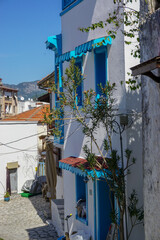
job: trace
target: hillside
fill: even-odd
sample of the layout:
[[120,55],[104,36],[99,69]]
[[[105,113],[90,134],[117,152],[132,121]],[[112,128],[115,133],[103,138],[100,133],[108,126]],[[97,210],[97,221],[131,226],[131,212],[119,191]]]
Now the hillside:
[[24,97],[25,101],[26,100],[29,98],[35,99],[40,96],[46,93],[47,92],[43,90],[38,88],[37,83],[39,81],[35,81],[31,82],[23,82],[16,85],[14,84],[6,84],[4,83],[5,86],[10,87],[16,89],[18,89],[18,98],[23,97]]

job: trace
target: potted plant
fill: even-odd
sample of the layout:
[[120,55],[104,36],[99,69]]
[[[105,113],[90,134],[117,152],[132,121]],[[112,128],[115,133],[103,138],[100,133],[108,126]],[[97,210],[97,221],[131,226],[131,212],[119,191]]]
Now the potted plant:
[[6,192],[4,196],[4,201],[10,201],[10,196],[9,192]]

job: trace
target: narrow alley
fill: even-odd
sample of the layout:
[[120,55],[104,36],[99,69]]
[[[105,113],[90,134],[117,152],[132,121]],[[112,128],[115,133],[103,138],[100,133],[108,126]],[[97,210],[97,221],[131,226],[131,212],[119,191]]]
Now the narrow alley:
[[16,195],[8,202],[0,201],[0,239],[7,240],[56,240],[58,237],[54,227],[52,224],[48,224],[48,218],[50,214],[50,204],[43,199],[41,195],[34,196],[30,198],[21,197],[20,195]]

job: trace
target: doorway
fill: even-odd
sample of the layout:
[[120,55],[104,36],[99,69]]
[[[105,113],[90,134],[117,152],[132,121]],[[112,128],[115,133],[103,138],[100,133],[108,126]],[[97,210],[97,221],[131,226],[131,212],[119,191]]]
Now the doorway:
[[111,222],[110,214],[111,212],[111,204],[109,196],[109,188],[107,184],[104,180],[98,180],[97,183],[97,240],[106,240],[106,239]]
[[9,169],[10,184],[11,189],[11,193],[17,193],[17,168],[13,168],[15,169]]

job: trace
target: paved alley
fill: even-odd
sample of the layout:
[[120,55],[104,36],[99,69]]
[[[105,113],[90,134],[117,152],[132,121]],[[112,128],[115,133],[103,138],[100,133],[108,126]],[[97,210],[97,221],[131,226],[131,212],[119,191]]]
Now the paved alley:
[[53,225],[45,223],[50,213],[50,204],[43,199],[41,195],[39,195],[29,198],[24,198],[19,195],[15,195],[9,202],[0,201],[0,238],[7,240],[56,240],[58,237]]

